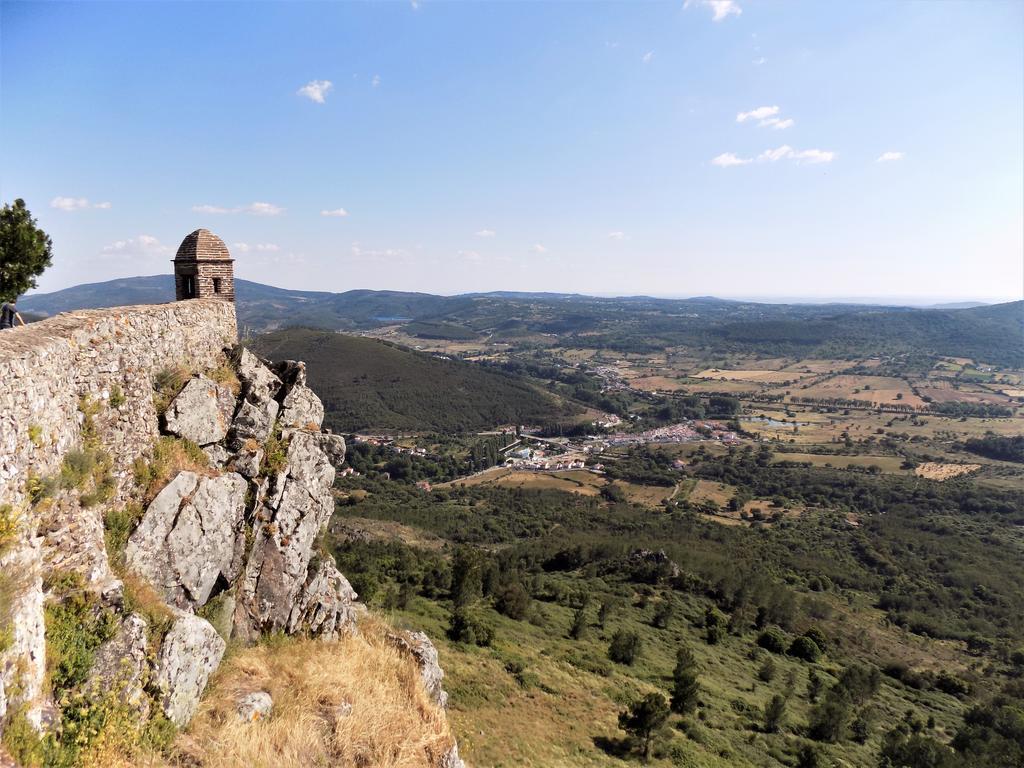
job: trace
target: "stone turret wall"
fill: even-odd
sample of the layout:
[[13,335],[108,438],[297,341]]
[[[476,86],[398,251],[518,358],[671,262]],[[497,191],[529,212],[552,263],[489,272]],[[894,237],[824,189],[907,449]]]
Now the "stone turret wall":
[[234,304],[209,298],[181,302],[70,312],[22,328],[0,331],[0,505],[22,506],[26,500],[26,484],[30,473],[41,476],[58,471],[66,453],[81,443],[82,400],[111,404],[111,397],[118,406],[104,408],[101,442],[113,461],[116,476],[122,485],[134,459],[151,446],[158,432],[153,400],[153,379],[160,370],[180,363],[198,371],[215,365],[224,350],[238,341]]

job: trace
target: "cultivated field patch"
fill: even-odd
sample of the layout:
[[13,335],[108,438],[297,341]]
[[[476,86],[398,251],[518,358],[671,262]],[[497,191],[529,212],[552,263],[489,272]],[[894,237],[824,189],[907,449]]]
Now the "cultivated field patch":
[[944,463],[927,462],[920,465],[915,469],[914,474],[924,478],[939,481],[944,481],[959,476],[972,473],[980,469],[980,464],[966,464]]

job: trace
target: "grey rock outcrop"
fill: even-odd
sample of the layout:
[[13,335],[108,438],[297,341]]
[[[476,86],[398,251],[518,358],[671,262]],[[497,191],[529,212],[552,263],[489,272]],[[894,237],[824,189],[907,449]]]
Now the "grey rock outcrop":
[[389,635],[389,639],[397,647],[412,656],[418,666],[424,686],[433,701],[442,708],[447,708],[448,695],[444,690],[442,685],[444,673],[439,664],[436,647],[425,633],[416,631],[407,631]]
[[300,591],[289,617],[287,630],[292,633],[300,631],[330,639],[336,639],[340,633],[352,631],[357,619],[357,595],[346,578],[337,569],[333,559],[326,557]]
[[201,375],[191,379],[170,404],[165,414],[165,420],[167,431],[202,446],[218,442],[226,436],[235,408],[235,398],[228,389]]
[[218,477],[204,477],[185,471],[179,473],[153,500],[128,542],[126,559],[129,566],[156,586],[168,601],[180,607],[201,606],[206,603],[219,579],[229,583],[240,573],[244,548],[244,508],[248,483],[237,473],[227,473]]
[[172,722],[181,727],[188,723],[194,715],[211,674],[219,665],[227,644],[209,623],[201,618],[181,611],[162,643],[156,673],[156,685],[160,692],[160,702],[164,713]]

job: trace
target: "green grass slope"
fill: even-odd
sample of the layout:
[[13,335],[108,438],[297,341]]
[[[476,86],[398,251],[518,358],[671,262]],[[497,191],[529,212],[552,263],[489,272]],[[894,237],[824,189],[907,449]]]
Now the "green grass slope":
[[535,424],[563,420],[580,409],[544,391],[527,379],[499,373],[456,360],[446,360],[373,339],[307,329],[293,328],[256,337],[253,350],[273,360],[294,359],[307,361],[310,383],[325,403],[327,426],[341,432],[374,429],[459,432],[485,429],[505,423]]

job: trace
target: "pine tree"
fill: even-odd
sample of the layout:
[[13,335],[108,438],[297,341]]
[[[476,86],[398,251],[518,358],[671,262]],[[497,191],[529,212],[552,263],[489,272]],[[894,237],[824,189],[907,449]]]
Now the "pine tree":
[[50,237],[36,225],[36,221],[31,215],[22,199],[16,199],[13,204],[4,205],[0,212],[0,301],[11,301],[30,289],[36,287],[36,278],[52,265],[52,243]]
[[640,745],[643,758],[645,762],[649,759],[652,743],[655,735],[668,719],[669,713],[668,703],[660,693],[650,693],[644,698],[636,702],[627,710],[619,714],[619,727],[631,735]]
[[677,651],[676,664],[673,673],[673,687],[671,699],[671,710],[678,713],[687,713],[693,711],[696,707],[700,688],[698,680],[696,660],[688,647],[682,647]]

